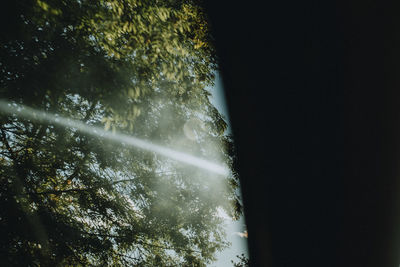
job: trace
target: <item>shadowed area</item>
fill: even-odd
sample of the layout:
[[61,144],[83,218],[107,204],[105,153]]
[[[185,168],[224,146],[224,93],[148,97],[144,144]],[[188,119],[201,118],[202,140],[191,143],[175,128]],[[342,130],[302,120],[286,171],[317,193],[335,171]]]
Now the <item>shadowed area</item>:
[[395,1],[354,1],[269,1],[265,3],[233,1],[206,1],[217,43],[232,125],[238,152],[239,170],[242,186],[246,218],[249,234],[249,247],[252,266],[284,267],[319,266],[361,267],[398,266],[400,246],[399,177],[400,96],[399,91],[400,23]]

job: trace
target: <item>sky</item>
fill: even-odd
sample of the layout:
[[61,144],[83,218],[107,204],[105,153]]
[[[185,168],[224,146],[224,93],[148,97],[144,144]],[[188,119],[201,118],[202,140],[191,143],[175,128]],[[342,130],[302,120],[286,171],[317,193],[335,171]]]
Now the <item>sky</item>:
[[[239,233],[243,233],[246,229],[244,219],[242,216],[239,221],[232,221],[228,216],[224,216],[224,214],[220,214],[225,218],[226,227],[227,239],[232,245],[228,248],[221,252],[217,253],[217,262],[208,265],[214,267],[232,267],[233,265],[231,261],[237,262],[236,254],[237,255],[245,254],[248,257],[247,239],[239,235]],[[215,86],[208,88],[212,95],[210,98],[211,103],[215,106],[222,115],[228,124],[228,128],[227,132],[231,134],[231,129],[230,125],[229,116],[226,104],[225,95],[223,86],[221,78],[219,74],[216,75]]]

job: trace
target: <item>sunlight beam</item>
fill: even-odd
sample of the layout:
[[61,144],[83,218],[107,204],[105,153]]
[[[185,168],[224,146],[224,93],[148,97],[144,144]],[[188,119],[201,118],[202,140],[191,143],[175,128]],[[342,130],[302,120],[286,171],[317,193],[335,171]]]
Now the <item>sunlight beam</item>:
[[126,144],[140,149],[156,153],[158,154],[175,160],[184,163],[204,169],[214,173],[226,176],[229,174],[229,169],[226,167],[186,153],[174,150],[170,148],[152,143],[151,141],[141,139],[124,134],[108,132],[102,128],[88,125],[80,121],[74,120],[34,109],[26,106],[10,103],[0,99],[0,111],[10,115],[14,115],[33,120],[44,120],[50,123],[66,127],[74,128],[83,133],[98,136],[108,140]]

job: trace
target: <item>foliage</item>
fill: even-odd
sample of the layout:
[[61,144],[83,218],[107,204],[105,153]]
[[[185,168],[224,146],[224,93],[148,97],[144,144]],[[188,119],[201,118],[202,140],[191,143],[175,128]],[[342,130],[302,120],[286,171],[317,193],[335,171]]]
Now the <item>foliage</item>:
[[[202,266],[214,259],[214,254],[228,245],[225,240],[222,221],[217,212],[220,207],[234,218],[239,217],[240,207],[236,194],[237,178],[234,172],[227,177],[214,176],[202,170],[190,168],[150,153],[130,148],[122,143],[111,143],[97,136],[89,136],[72,129],[0,113],[0,202],[0,260],[5,266],[177,266]],[[79,120],[91,125],[147,139],[215,161],[232,165],[234,159],[231,138],[224,134],[227,124],[209,101],[209,93],[205,88],[212,84],[217,64],[208,25],[200,4],[191,0],[162,1],[114,0],[10,0],[4,4],[9,27],[1,35],[0,62],[0,97],[13,103],[22,104],[54,114]]]
[[250,266],[250,262],[248,258],[243,254],[235,256],[239,259],[239,262],[237,262],[231,261],[234,267],[246,267]]

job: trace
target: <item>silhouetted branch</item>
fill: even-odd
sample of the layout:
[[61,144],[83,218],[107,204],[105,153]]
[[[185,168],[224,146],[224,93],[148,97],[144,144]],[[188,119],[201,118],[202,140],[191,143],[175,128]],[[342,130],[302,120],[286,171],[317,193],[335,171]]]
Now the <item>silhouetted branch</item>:
[[[191,249],[179,248],[181,247],[168,246],[152,244],[149,243],[139,239],[136,239],[135,242],[141,245],[146,246],[158,248],[171,250],[184,251],[193,253],[200,253],[201,255],[201,251]],[[129,237],[117,235],[104,234],[94,233],[83,232],[81,233],[86,234],[92,236],[105,237],[109,238],[124,239],[129,238]]]

